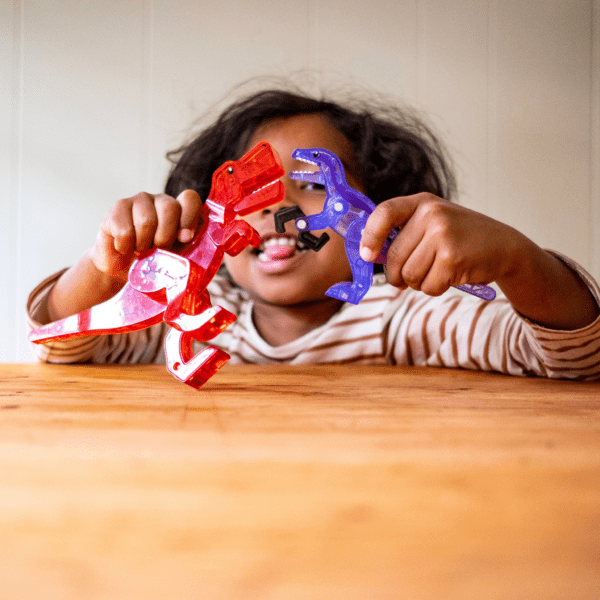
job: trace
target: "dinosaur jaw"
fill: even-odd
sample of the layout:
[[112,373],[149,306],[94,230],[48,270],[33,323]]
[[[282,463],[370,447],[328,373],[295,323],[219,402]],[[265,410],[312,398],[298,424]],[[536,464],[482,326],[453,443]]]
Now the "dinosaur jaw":
[[243,216],[278,203],[283,199],[285,192],[283,183],[279,180],[285,172],[278,156],[269,144],[262,142],[257,145],[236,162],[235,169],[238,177],[241,199],[234,206],[234,210],[238,215]]
[[293,171],[289,172],[289,176],[291,179],[309,182],[312,183],[324,185],[324,180],[322,175],[320,171]]
[[293,158],[316,168],[318,170],[304,170],[292,171],[288,174],[291,179],[305,181],[314,183],[323,184],[323,177],[320,170],[320,164],[313,158],[313,151],[302,149],[296,149],[293,154]]
[[285,195],[285,189],[283,184],[278,178],[273,181],[269,181],[263,186],[245,193],[242,198],[234,207],[234,212],[240,216],[244,216],[251,213],[273,205],[282,201]]
[[292,153],[292,157],[296,160],[298,160],[318,167],[323,156],[324,151],[320,148],[298,148]]

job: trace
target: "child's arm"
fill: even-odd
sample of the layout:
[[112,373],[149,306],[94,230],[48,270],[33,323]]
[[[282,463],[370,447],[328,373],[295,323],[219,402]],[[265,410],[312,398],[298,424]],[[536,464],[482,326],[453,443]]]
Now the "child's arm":
[[178,243],[186,244],[195,236],[203,205],[197,193],[191,190],[185,190],[176,199],[163,194],[153,195],[143,193],[118,201],[101,224],[95,243],[78,262],[61,276],[50,293],[45,307],[40,307],[37,316],[38,321],[43,324],[74,314],[100,303],[115,295],[127,281],[129,268],[140,252],[156,247],[169,249]]
[[400,232],[388,250],[386,272],[388,281],[399,288],[410,287],[435,296],[442,294],[451,286],[469,283],[485,283],[496,282],[516,311],[532,321],[549,328],[566,330],[582,328],[597,319],[600,310],[586,284],[560,260],[542,249],[515,229],[476,212],[428,194],[424,193],[411,196],[394,198],[378,205],[367,221],[361,241],[361,257],[366,260],[375,260],[392,227],[401,227]]

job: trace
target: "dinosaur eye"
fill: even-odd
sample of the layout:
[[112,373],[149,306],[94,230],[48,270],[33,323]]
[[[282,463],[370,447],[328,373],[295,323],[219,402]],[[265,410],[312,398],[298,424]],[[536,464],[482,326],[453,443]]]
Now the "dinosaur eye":
[[319,152],[318,151],[314,151],[313,154],[314,157],[318,157],[319,156]]
[[233,174],[234,170],[232,166],[231,166],[229,167],[228,167],[227,171],[229,174]]

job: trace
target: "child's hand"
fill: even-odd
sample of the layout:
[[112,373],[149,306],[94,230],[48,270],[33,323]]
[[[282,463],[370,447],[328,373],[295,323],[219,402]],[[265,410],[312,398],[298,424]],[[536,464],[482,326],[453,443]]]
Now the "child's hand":
[[198,226],[202,209],[202,201],[194,190],[184,190],[176,199],[164,194],[152,195],[143,192],[133,197],[120,200],[113,206],[101,225],[95,244],[90,253],[91,260],[98,270],[111,277],[123,281],[127,280],[129,268],[139,253],[154,247],[169,249],[177,242],[186,243],[192,240]]
[[386,237],[394,226],[400,228],[399,234],[391,245],[387,255],[386,276],[391,284],[401,288],[410,287],[435,296],[444,293],[449,287],[466,283],[479,284],[497,281],[509,269],[513,259],[512,252],[528,240],[513,229],[481,214],[426,193],[405,197],[394,198],[380,204],[369,217],[361,240],[361,257],[372,260],[379,252]]
[[404,197],[393,198],[378,205],[368,219],[361,240],[361,258],[372,261],[377,257],[388,234],[396,226],[401,230],[392,243],[387,254],[386,277],[391,284],[401,288],[410,287],[432,295],[440,295],[450,287],[467,283],[478,284],[497,283],[515,309],[522,315],[542,325],[557,329],[576,329],[590,324],[598,316],[599,308],[587,286],[580,277],[563,262],[511,227],[476,212],[425,193]]
[[140,252],[156,247],[172,249],[177,242],[187,244],[195,235],[201,219],[202,201],[194,190],[185,190],[176,199],[163,194],[155,195],[144,193],[118,201],[101,224],[94,246],[87,251],[78,262],[62,274],[38,310],[37,318],[41,324],[55,321],[80,312],[94,305],[102,303],[117,293],[127,281],[130,267]]

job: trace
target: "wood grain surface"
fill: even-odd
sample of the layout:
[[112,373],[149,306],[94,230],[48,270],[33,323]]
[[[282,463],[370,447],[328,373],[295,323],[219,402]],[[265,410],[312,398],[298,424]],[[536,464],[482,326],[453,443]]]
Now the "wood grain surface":
[[322,599],[493,599],[594,600],[600,598],[600,385],[517,378],[456,370],[349,366],[339,367],[225,367],[198,392],[174,380],[163,367],[110,367],[1,364],[0,369],[0,599]]

